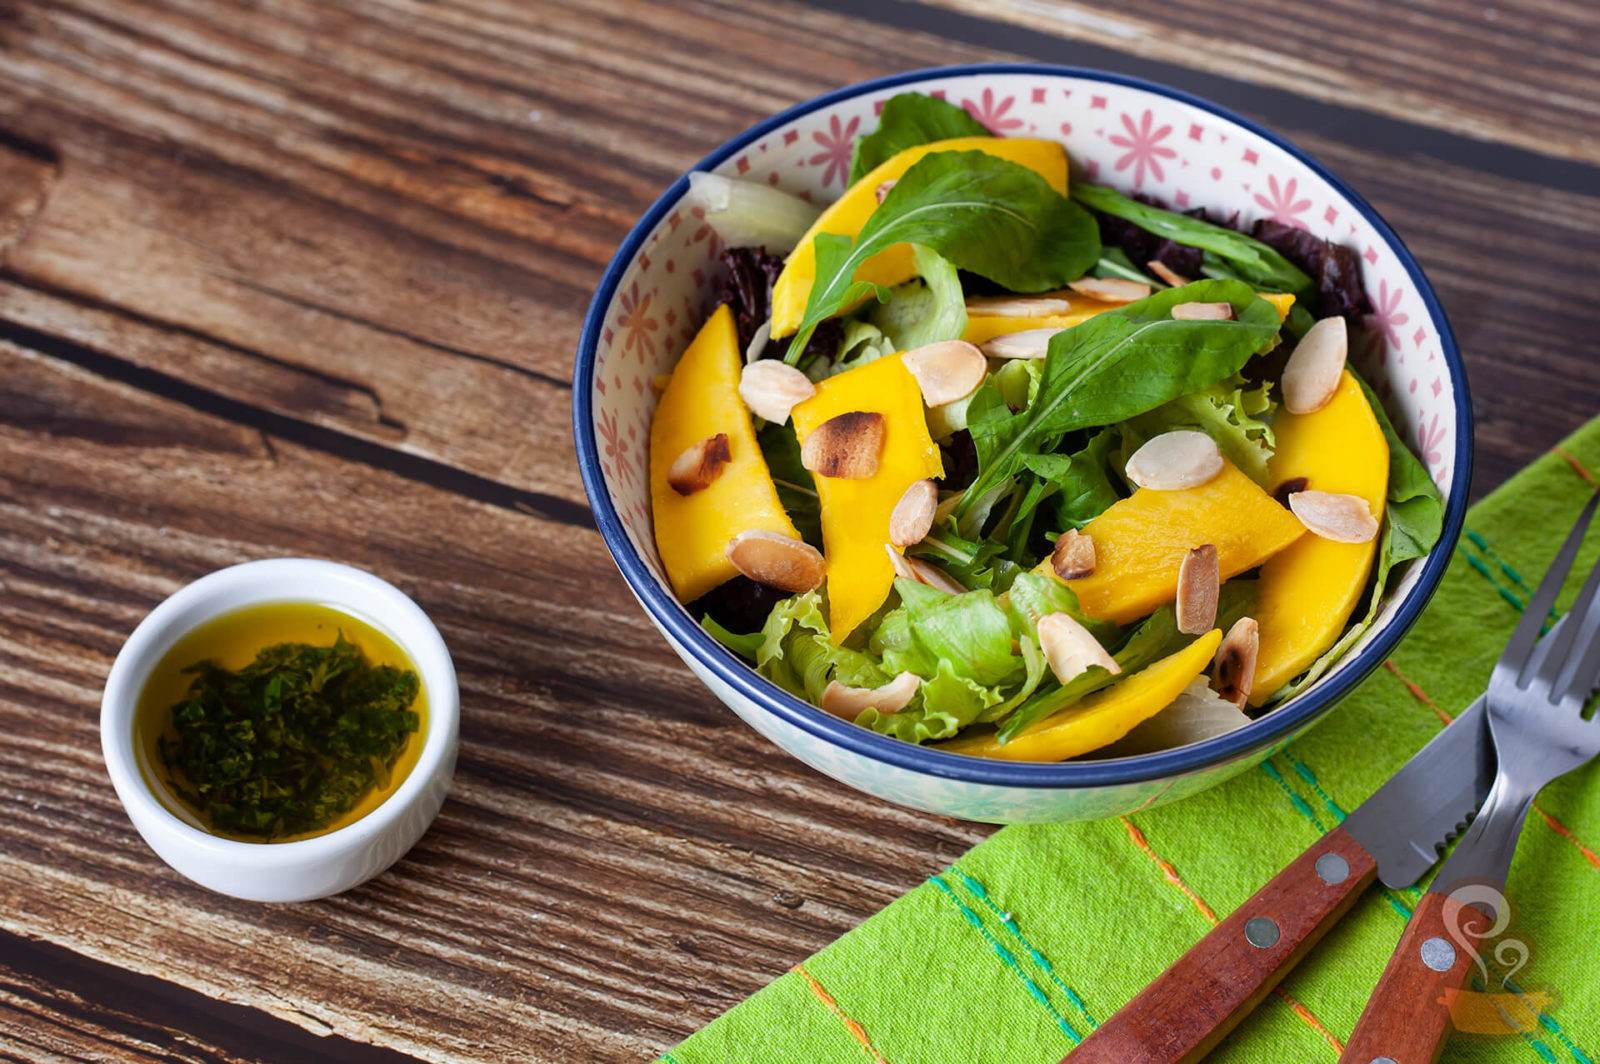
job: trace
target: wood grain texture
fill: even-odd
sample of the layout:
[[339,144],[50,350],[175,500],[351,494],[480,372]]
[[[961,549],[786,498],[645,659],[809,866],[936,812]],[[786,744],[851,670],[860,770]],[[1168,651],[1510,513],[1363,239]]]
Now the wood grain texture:
[[[1317,842],[1230,914],[1127,1004],[1088,1035],[1061,1064],[1197,1064],[1250,1012],[1254,1009],[1357,900],[1377,876],[1377,860],[1349,835],[1337,827]],[[1318,861],[1329,856],[1343,861],[1343,876],[1330,882],[1319,874]],[[1246,927],[1254,920],[1270,920],[1272,941],[1251,942]]]
[[[0,897],[0,929],[304,1027],[435,1060],[640,1060],[681,1038],[949,862],[989,831],[892,809],[822,779],[776,751],[716,704],[651,631],[589,526],[567,430],[572,352],[589,294],[625,230],[666,183],[725,138],[778,109],[840,84],[916,67],[1014,55],[792,3],[505,0],[257,0],[0,0]],[[462,672],[463,749],[456,787],[435,828],[397,868],[353,894],[309,906],[252,906],[205,894],[168,871],[136,838],[105,780],[95,727],[101,682],[123,638],[155,603],[186,581],[234,561],[291,554],[331,557],[374,570],[410,592],[438,622]],[[1600,410],[1600,312],[1584,285],[1600,268],[1600,182],[1557,187],[1366,142],[1362,121],[1389,105],[1367,91],[1335,122],[1278,123],[1360,189],[1403,232],[1437,286],[1467,355],[1479,421],[1478,495]],[[111,1003],[73,1004],[70,986],[1,960],[0,1048],[24,1059],[143,1059]],[[1425,91],[1439,107],[1492,111],[1487,137],[1529,127],[1499,99],[1467,100],[1442,78]],[[247,1060],[249,1050],[197,1029],[183,1033],[183,1059]],[[1299,34],[1284,49],[1307,63],[1332,61]],[[1561,101],[1542,121],[1566,128],[1579,112]]]
[[1275,0],[1234,0],[1224,7],[1201,0],[1126,0],[1114,7],[1070,0],[917,0],[921,5],[946,8],[1067,40],[1087,41],[1123,52],[1291,92],[1554,157],[1600,163],[1600,57],[1589,43],[1600,36],[1600,7],[1563,0],[1513,0],[1486,5],[1437,0],[1396,4],[1351,0],[1287,5]]
[[[1481,933],[1494,922],[1474,909],[1461,914],[1462,905],[1448,896],[1430,890],[1421,897],[1340,1058],[1340,1064],[1366,1064],[1384,1057],[1398,1064],[1435,1064],[1454,1028],[1451,1019],[1454,995],[1463,988],[1477,961],[1476,953]],[[1434,955],[1425,961],[1429,946],[1435,947]]]

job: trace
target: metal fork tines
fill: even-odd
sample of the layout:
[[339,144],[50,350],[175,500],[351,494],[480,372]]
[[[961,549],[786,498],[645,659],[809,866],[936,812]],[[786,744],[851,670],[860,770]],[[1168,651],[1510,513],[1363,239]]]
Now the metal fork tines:
[[1581,547],[1600,500],[1599,491],[1588,502],[1557,557],[1538,588],[1495,667],[1486,694],[1489,723],[1499,763],[1496,778],[1478,816],[1436,878],[1437,890],[1475,879],[1503,887],[1524,818],[1539,790],[1552,780],[1586,763],[1600,751],[1600,718],[1585,721],[1581,711],[1600,682],[1600,561],[1590,573],[1562,625],[1545,639],[1538,637]]

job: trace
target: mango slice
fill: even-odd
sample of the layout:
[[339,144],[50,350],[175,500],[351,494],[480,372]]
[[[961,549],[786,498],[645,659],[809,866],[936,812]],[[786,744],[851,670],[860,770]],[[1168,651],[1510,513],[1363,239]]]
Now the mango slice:
[[[855,238],[878,206],[877,187],[887,181],[896,180],[927,154],[946,151],[980,151],[1028,167],[1043,176],[1059,193],[1067,194],[1067,160],[1061,144],[1051,141],[1020,138],[967,137],[947,139],[905,149],[864,176],[823,212],[799,242],[774,285],[772,299],[771,337],[776,338],[792,335],[800,326],[815,278],[814,238],[820,233],[836,233]],[[854,279],[890,286],[903,283],[914,275],[910,245],[901,244],[886,249],[861,264]]]
[[[1220,578],[1224,580],[1263,563],[1306,533],[1299,520],[1226,459],[1222,472],[1202,486],[1174,491],[1141,490],[1109,507],[1082,530],[1093,538],[1097,558],[1095,571],[1088,577],[1067,582],[1087,616],[1126,625],[1175,598],[1179,567],[1186,552],[1208,542],[1218,549]],[[1036,571],[1053,572],[1047,557]]]
[[[1062,329],[1077,325],[1090,318],[1126,304],[1100,302],[1066,288],[1052,292],[1042,293],[1039,298],[1063,298],[1068,300],[1071,310],[1068,314],[1036,316],[1001,316],[969,314],[963,339],[974,344],[981,344],[995,336],[1033,329]],[[1280,315],[1280,320],[1285,319],[1295,300],[1292,294],[1257,293],[1273,305]]]
[[[651,424],[649,457],[651,494],[657,549],[679,601],[691,602],[739,574],[724,555],[728,541],[743,530],[762,529],[797,539],[801,538],[784,509],[755,436],[750,414],[736,390],[744,363],[731,310],[724,304],[711,316],[684,353],[666,385]],[[666,482],[672,461],[694,443],[722,432],[729,437],[730,460],[710,486],[684,497]]]
[[[1255,617],[1260,627],[1260,644],[1250,702],[1258,706],[1328,650],[1340,636],[1367,583],[1379,541],[1360,544],[1337,543],[1308,533],[1268,561],[1261,571]],[[1282,410],[1273,424],[1277,446],[1268,467],[1270,484],[1276,485],[1304,476],[1310,489],[1362,497],[1381,522],[1386,501],[1389,455],[1385,437],[1357,381],[1346,371],[1331,402],[1317,411],[1300,416]]]
[[877,412],[883,416],[886,430],[878,467],[870,478],[846,479],[816,476],[825,551],[830,630],[835,643],[840,643],[885,601],[893,585],[894,571],[885,549],[889,541],[889,518],[908,486],[921,479],[943,477],[940,453],[928,433],[918,384],[897,354],[879,359],[821,382],[816,395],[793,408],[792,419],[801,444],[818,426],[836,416],[856,411]]
[[1119,740],[1139,724],[1170,705],[1186,687],[1210,665],[1223,634],[1215,628],[1181,650],[1112,685],[1085,696],[1082,700],[1032,725],[1002,747],[992,734],[952,740],[939,745],[938,749],[975,756],[1016,761],[1055,762],[1087,753]]

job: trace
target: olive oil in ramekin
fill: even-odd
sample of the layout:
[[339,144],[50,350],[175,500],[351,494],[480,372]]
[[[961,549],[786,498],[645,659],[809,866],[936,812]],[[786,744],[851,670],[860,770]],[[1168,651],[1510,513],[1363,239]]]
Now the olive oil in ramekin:
[[[394,641],[371,624],[342,611],[314,602],[283,602],[248,607],[218,616],[181,637],[152,670],[142,689],[135,714],[135,749],[143,779],[163,805],[185,822],[222,837],[251,842],[285,842],[320,836],[353,823],[378,807],[399,787],[418,761],[427,729],[427,697],[416,667]],[[193,763],[210,769],[207,758],[263,749],[254,744],[294,743],[294,752],[328,767],[311,769],[330,781],[312,793],[340,796],[305,808],[284,800],[297,815],[292,819],[318,822],[312,830],[274,831],[281,818],[250,831],[222,829],[200,801],[191,781],[170,763],[180,737],[175,711],[195,700],[197,663],[206,661],[233,674],[241,673],[269,649],[289,644],[316,649],[299,655],[290,648],[275,652],[290,661],[274,670],[288,674],[271,693],[280,702],[293,690],[317,690],[317,667],[327,673],[336,661],[349,669],[345,677],[360,677],[369,689],[398,705],[403,693],[395,689],[396,673],[412,677],[406,690],[415,690],[405,710],[415,714],[415,729],[404,735],[396,713],[376,711],[362,718],[392,722],[382,737],[390,756],[381,757],[359,744],[372,741],[366,733],[352,731],[337,712],[299,714],[300,731],[277,727],[278,717],[268,714],[213,730],[198,744],[193,729],[185,733]],[[336,774],[355,764],[362,767],[362,776],[343,781]],[[266,776],[250,782],[253,788],[270,789],[276,783]],[[237,820],[241,815],[234,804],[226,813]],[[214,753],[210,735],[223,737]],[[263,692],[274,686],[269,681],[255,684]],[[302,772],[293,776],[302,786],[308,777]],[[352,646],[362,665],[352,666]],[[202,709],[190,709],[191,717],[204,717]],[[358,784],[368,775],[373,781],[363,789]],[[295,762],[303,767],[309,759],[300,755]]]

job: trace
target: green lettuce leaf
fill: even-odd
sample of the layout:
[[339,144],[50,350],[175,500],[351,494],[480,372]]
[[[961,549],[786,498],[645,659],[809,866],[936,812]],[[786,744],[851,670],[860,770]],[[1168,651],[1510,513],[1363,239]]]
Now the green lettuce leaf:
[[1205,263],[1207,275],[1230,277],[1270,291],[1301,294],[1311,290],[1311,279],[1270,246],[1243,234],[1194,217],[1169,211],[1133,200],[1109,188],[1083,183],[1073,183],[1070,193],[1073,198],[1096,211],[1126,220],[1148,231],[1181,244],[1200,248],[1207,253]]
[[[1241,282],[1209,280],[1162,292],[1092,318],[1052,336],[1037,395],[1025,408],[1015,412],[992,383],[979,387],[968,408],[967,421],[978,454],[980,471],[954,512],[958,519],[1024,467],[1027,455],[1049,453],[1068,431],[1115,424],[1234,376],[1252,356],[1276,342],[1281,323],[1276,310]],[[1173,320],[1170,316],[1173,305],[1191,301],[1231,303],[1237,318],[1220,321]]]
[[756,660],[759,651],[765,641],[764,633],[738,634],[727,629],[708,614],[702,617],[701,624],[711,635],[730,650],[751,661]]
[[959,106],[920,93],[902,93],[883,103],[876,132],[858,137],[854,146],[849,181],[852,185],[883,163],[905,149],[941,140],[973,136],[985,137],[991,135],[990,131]]
[[755,655],[758,672],[787,691],[818,705],[829,681],[833,679],[850,686],[872,688],[885,684],[891,678],[874,657],[863,652],[832,645],[822,594],[810,592],[783,600],[773,608],[762,630],[762,643]]
[[893,245],[907,242],[926,246],[961,269],[974,272],[1019,293],[1053,289],[1079,277],[1099,258],[1098,228],[1085,209],[1054,190],[1042,176],[1021,165],[979,152],[936,152],[916,162],[894,186],[854,240],[839,234],[819,234],[814,240],[816,275],[803,318],[785,357],[791,365],[799,359],[817,325],[843,308],[873,295],[883,302],[889,293],[882,285],[852,280],[858,267],[873,255]]
[[1390,566],[1426,555],[1439,540],[1443,528],[1444,502],[1438,488],[1420,460],[1399,437],[1376,395],[1358,374],[1357,379],[1383,432],[1389,448],[1389,472],[1386,514],[1392,531],[1385,555]]
[[957,268],[942,256],[922,245],[913,245],[913,267],[919,279],[891,288],[888,302],[874,306],[867,318],[887,339],[891,352],[908,350],[938,341],[959,339],[966,329],[967,319],[964,296]]

